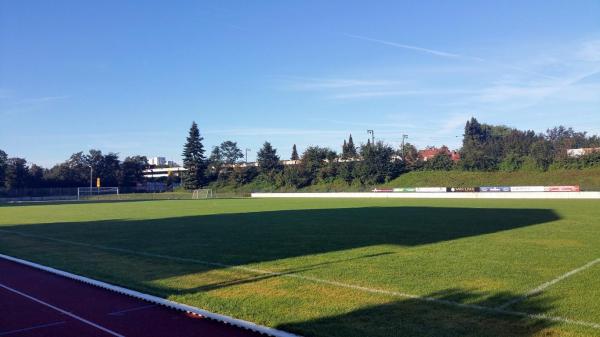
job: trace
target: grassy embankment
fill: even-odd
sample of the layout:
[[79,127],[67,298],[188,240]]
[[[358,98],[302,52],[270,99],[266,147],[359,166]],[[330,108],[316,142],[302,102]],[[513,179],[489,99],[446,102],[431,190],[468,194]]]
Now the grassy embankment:
[[[545,186],[554,185],[579,185],[585,191],[600,191],[600,168],[591,168],[589,169],[552,170],[546,172],[536,171],[525,171],[505,172],[501,171],[487,172],[451,171],[415,171],[406,173],[387,183],[379,185],[376,187],[466,187],[489,186],[522,186],[541,185]],[[305,187],[297,190],[292,187],[275,188],[270,184],[263,182],[257,181],[241,186],[223,186],[213,187],[217,192],[226,193],[275,192],[339,192],[350,191],[354,192],[369,191],[376,186],[363,186],[359,184],[350,185],[343,181],[339,180],[330,183],[321,183]]]

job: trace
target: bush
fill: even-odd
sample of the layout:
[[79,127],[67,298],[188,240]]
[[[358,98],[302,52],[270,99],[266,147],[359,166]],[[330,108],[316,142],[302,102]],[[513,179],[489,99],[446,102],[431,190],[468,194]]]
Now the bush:
[[302,166],[296,165],[290,165],[285,167],[283,172],[280,177],[279,181],[276,183],[280,186],[288,186],[296,188],[301,188],[307,186],[310,182]]
[[439,153],[432,158],[424,163],[424,170],[433,170],[448,171],[453,169],[455,165],[451,158],[449,154],[443,153]]
[[500,164],[499,166],[499,170],[502,171],[509,172],[513,172],[519,170],[523,166],[525,159],[521,156],[517,155],[513,153],[509,153]]
[[234,184],[238,186],[250,183],[257,177],[259,173],[257,168],[252,166],[238,169],[234,169],[230,175],[230,179]]

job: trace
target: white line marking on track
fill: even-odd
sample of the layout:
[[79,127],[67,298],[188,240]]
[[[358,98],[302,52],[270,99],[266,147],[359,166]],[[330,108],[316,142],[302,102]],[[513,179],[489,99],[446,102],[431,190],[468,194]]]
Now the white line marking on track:
[[146,309],[154,307],[156,307],[155,303],[150,305],[147,305],[135,307],[134,308],[126,309],[108,313],[108,315],[110,315],[121,316],[122,314],[132,312]]
[[61,313],[77,320],[107,333],[117,337],[124,337],[124,336],[90,321],[72,313],[48,303],[15,289],[0,283],[0,287],[31,300],[55,310]]
[[45,272],[106,290],[118,294],[131,297],[177,310],[196,315],[223,323],[275,337],[301,337],[298,335],[260,325],[250,322],[219,314],[195,307],[148,294],[143,293],[79,275],[74,274],[64,271],[6,255],[0,253],[0,258]]
[[299,279],[345,288],[357,290],[374,294],[380,294],[417,300],[422,302],[435,303],[454,307],[491,313],[507,315],[532,319],[552,321],[600,329],[600,323],[581,321],[555,316],[549,316],[542,314],[534,314],[509,310],[505,308],[490,307],[474,304],[461,303],[452,301],[381,289],[377,289],[307,276],[294,274],[283,272],[277,272],[246,267],[206,261],[189,258],[176,257],[166,255],[142,252],[108,246],[91,244],[68,240],[58,239],[49,237],[6,230],[0,230],[2,232],[28,237],[36,238],[93,248],[101,249],[120,252],[128,254],[165,259],[175,261],[193,263],[235,269],[258,274],[287,277]]
[[0,331],[0,336],[5,336],[18,333],[25,332],[38,329],[55,326],[64,324],[67,322],[61,321],[57,322],[50,323],[37,325],[19,329],[9,331],[1,332]]
[[515,304],[523,301],[531,297],[541,293],[546,289],[559,282],[565,279],[589,268],[596,264],[600,263],[600,258],[598,258],[578,268],[572,270],[554,279],[542,284],[539,286],[529,291],[522,296],[509,301],[499,306],[498,305],[498,309],[505,309]]

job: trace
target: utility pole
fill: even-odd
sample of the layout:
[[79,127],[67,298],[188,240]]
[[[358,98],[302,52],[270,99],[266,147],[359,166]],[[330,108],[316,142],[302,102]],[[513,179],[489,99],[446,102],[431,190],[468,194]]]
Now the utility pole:
[[248,152],[252,150],[248,148],[246,148],[245,151],[245,162],[247,166],[248,163]]
[[370,129],[366,131],[368,132],[367,133],[371,135],[372,140],[371,141],[372,146],[376,145],[375,144],[374,135],[374,130]]
[[402,161],[405,162],[405,139],[409,138],[408,137],[408,135],[404,134],[402,136]]

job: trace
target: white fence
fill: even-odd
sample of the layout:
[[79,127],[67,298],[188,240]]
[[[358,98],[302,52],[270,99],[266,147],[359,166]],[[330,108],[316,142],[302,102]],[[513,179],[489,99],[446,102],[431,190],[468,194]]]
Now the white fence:
[[439,193],[434,192],[428,193],[414,193],[408,192],[404,193],[384,192],[332,192],[330,193],[252,193],[250,197],[257,198],[388,198],[427,199],[600,199],[600,192],[512,192],[508,193],[504,192],[459,192],[447,193],[443,192]]

